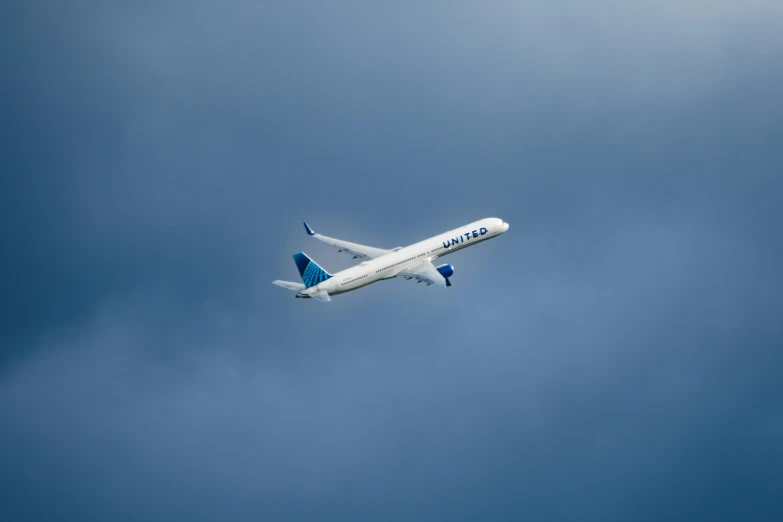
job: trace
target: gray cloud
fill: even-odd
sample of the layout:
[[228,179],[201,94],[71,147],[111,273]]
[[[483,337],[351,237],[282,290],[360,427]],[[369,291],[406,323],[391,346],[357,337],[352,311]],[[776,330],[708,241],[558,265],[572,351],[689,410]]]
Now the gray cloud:
[[[0,17],[3,81],[3,189],[0,193],[4,271],[0,371],[0,518],[13,520],[90,519],[398,519],[691,520],[779,520],[783,421],[779,413],[781,249],[778,231],[783,166],[781,8],[773,2],[584,5],[569,0],[543,6],[510,2],[303,6],[280,2],[171,2],[122,5],[83,2],[59,7],[29,1]],[[510,234],[453,258],[456,286],[445,293],[397,282],[375,285],[322,306],[301,303],[268,281],[296,278],[290,254],[303,249],[334,271],[350,261],[308,241],[299,224],[306,218],[323,233],[385,247],[403,245],[459,224],[493,214],[511,222]]]

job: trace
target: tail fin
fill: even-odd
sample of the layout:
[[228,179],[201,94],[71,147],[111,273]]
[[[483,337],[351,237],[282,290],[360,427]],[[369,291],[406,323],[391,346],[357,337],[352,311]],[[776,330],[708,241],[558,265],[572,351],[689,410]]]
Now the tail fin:
[[304,283],[307,288],[314,286],[328,279],[332,276],[311,259],[304,252],[300,252],[293,255],[294,260]]

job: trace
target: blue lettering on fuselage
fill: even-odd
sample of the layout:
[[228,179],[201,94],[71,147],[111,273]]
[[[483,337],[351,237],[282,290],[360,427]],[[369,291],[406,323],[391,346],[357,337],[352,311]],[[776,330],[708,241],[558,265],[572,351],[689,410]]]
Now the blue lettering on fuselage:
[[482,227],[477,231],[477,230],[470,231],[460,235],[455,238],[451,238],[450,241],[443,241],[442,243],[443,247],[447,249],[454,245],[460,244],[473,238],[477,238],[487,233],[488,231],[486,228]]

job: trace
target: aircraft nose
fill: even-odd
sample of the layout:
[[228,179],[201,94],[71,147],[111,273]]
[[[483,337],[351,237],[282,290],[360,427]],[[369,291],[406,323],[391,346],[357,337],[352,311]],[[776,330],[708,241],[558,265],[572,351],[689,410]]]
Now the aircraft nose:
[[506,232],[509,228],[510,225],[506,222],[503,222],[501,226],[501,232]]

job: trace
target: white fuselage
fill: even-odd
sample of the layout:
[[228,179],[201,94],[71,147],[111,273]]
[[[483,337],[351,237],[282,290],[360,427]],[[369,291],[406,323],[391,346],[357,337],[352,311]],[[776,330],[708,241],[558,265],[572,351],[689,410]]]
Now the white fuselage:
[[309,296],[325,290],[330,296],[349,292],[381,280],[393,278],[408,268],[424,261],[430,262],[435,259],[495,237],[505,232],[510,226],[502,220],[497,218],[486,218],[452,230],[365,262],[337,273],[327,280],[300,292],[301,295]]

